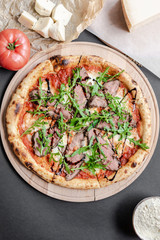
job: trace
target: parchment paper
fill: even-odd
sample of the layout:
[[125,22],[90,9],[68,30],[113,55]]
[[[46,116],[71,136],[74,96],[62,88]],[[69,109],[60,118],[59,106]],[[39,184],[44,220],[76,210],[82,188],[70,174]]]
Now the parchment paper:
[[[18,18],[24,9],[25,10],[37,18],[42,17],[34,10],[35,0],[2,0],[0,4],[0,31],[7,28],[16,28],[23,31],[29,39],[31,44],[31,55],[38,51],[43,50],[52,46],[57,42],[50,38],[46,39],[42,37],[37,33],[24,27],[18,22]],[[62,3],[69,11],[73,13],[72,17],[69,23],[66,28],[66,42],[72,41],[77,38],[82,31],[90,25],[92,21],[96,16],[101,9],[103,5],[103,0],[50,0],[56,3]]]
[[155,20],[145,25],[130,33],[125,22],[123,14],[120,0],[106,0],[103,9],[93,22],[91,26],[86,29],[91,32],[100,38],[108,44],[114,48],[119,50],[135,60],[147,68],[156,75],[160,78],[160,19]]

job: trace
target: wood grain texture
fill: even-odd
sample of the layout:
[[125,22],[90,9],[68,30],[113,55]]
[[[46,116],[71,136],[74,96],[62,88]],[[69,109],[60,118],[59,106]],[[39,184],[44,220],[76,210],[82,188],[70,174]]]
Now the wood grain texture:
[[[33,187],[39,191],[51,197],[67,201],[78,202],[85,202],[98,200],[106,198],[117,193],[122,190],[128,186],[141,174],[148,164],[154,152],[157,143],[159,131],[159,112],[156,98],[151,86],[148,80],[137,66],[130,60],[125,56],[118,52],[108,47],[92,43],[84,42],[74,42],[76,43],[62,44],[56,45],[56,47],[47,50],[34,55],[23,69],[19,70],[15,75],[8,86],[3,99],[1,109],[1,117],[0,121],[1,127],[1,134],[3,145],[9,160],[15,169],[24,180]],[[115,183],[107,187],[99,189],[83,190],[68,189],[46,182],[25,168],[20,162],[13,152],[7,139],[7,134],[5,124],[5,112],[11,97],[16,88],[26,75],[38,64],[55,55],[96,55],[101,57],[123,69],[138,83],[142,90],[144,95],[148,100],[149,106],[151,110],[152,125],[152,129],[151,148],[150,152],[136,172],[126,179],[117,183]]]

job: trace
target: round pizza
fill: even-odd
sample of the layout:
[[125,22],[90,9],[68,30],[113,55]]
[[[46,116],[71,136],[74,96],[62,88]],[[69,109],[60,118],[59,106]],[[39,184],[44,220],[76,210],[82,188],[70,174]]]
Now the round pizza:
[[148,154],[151,135],[151,122],[150,109],[139,85],[125,71],[97,56],[55,56],[41,63],[32,70],[23,80],[17,88],[12,97],[6,113],[6,123],[9,141],[20,161],[30,170],[45,180],[64,187],[82,189],[98,188],[107,186],[127,178],[136,172],[145,159],[146,154]]

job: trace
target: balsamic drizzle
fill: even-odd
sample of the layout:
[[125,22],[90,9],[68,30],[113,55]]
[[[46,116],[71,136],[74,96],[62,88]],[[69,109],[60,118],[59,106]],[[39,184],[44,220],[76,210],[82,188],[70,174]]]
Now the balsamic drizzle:
[[135,109],[135,103],[137,95],[137,88],[136,87],[130,90],[128,90],[128,91],[124,96],[119,103],[121,103],[128,94],[128,93],[132,93],[130,92],[135,91],[135,96],[133,96],[133,102],[132,100],[133,106],[133,113]]
[[110,180],[105,174],[104,178],[105,178],[109,181],[113,181],[115,178],[117,174],[118,170],[117,171],[116,170],[114,175]]
[[82,56],[81,54],[77,65],[78,67],[81,61]]
[[47,83],[47,88],[48,86],[47,93],[51,93],[50,86],[49,79],[46,78],[45,80]]

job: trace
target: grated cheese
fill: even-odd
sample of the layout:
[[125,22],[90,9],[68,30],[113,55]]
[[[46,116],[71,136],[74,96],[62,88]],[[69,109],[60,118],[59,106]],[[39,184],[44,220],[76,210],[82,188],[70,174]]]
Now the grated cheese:
[[137,233],[141,239],[150,240],[160,240],[160,198],[156,197],[154,198],[149,198],[140,204],[137,208],[134,215],[134,222],[133,222],[135,229]]

